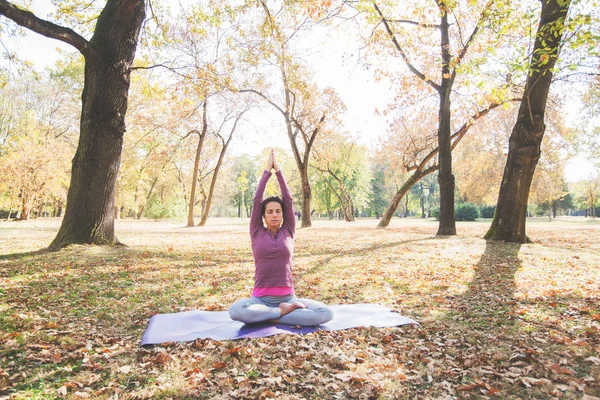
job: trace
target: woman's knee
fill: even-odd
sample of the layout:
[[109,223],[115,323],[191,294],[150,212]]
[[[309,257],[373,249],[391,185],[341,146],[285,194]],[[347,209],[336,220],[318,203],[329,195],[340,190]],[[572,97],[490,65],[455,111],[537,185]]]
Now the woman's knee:
[[245,322],[241,319],[243,319],[246,312],[245,312],[248,306],[247,303],[248,303],[247,299],[240,299],[232,304],[229,309],[229,315],[231,319],[236,321]]
[[320,308],[318,313],[322,321],[319,323],[322,324],[330,321],[333,319],[334,315],[333,311],[329,307],[325,306],[325,307]]

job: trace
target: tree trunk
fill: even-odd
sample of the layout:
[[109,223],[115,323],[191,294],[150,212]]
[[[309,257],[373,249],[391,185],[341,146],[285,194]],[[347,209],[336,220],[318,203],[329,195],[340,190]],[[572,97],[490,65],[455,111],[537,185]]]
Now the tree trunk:
[[340,203],[340,207],[343,212],[345,221],[348,222],[355,222],[354,213],[354,207],[353,202],[351,197],[345,188],[342,180],[328,167],[327,172],[337,181],[340,193],[336,191],[328,180],[326,181],[332,191],[336,196]]
[[311,219],[311,209],[312,193],[309,180],[308,173],[308,165],[304,164],[300,173],[302,189],[302,196],[301,227],[303,228],[312,226]]
[[421,192],[420,203],[422,214],[421,213],[421,218],[424,219],[426,218],[425,208],[425,204],[426,198],[423,185],[421,181],[420,186]]
[[449,35],[448,13],[442,10],[442,15],[440,28],[441,34],[441,49],[443,65],[442,68],[442,81],[439,93],[440,99],[438,135],[439,159],[439,171],[438,180],[440,188],[440,218],[437,235],[456,235],[455,213],[454,202],[455,180],[452,173],[451,120],[450,97],[452,85],[450,70]]
[[[226,143],[224,143],[218,159],[217,164],[213,173],[213,177],[212,177],[208,195],[206,199],[206,203],[204,209],[201,220],[198,226],[204,226],[207,221],[211,205],[215,187],[219,171],[221,166],[228,147],[230,143],[233,136],[233,132],[232,131]],[[234,124],[233,131],[236,129]]]
[[401,187],[397,192],[390,204],[386,210],[383,214],[377,228],[386,228],[389,224],[394,214],[397,209],[399,204],[402,199],[414,184],[416,183],[422,178],[438,170],[438,166],[436,165],[423,170],[417,169]]
[[146,201],[145,202],[140,208],[136,216],[136,219],[140,220],[145,210],[146,205],[151,197],[154,188],[158,180],[157,176],[153,181],[151,186],[146,197]]
[[59,201],[57,206],[56,217],[62,217],[63,205],[62,201]]
[[[202,222],[203,215],[204,216],[207,209],[207,196],[204,190],[202,190],[201,195],[202,193],[201,206],[201,222]],[[198,226],[202,226],[199,222]]]
[[56,237],[49,246],[49,250],[57,250],[70,244],[79,243],[113,244],[117,242],[114,232],[113,208],[115,180],[119,168],[125,123],[130,75],[141,25],[145,17],[145,0],[108,0],[97,21],[93,37],[88,41],[71,30],[38,18],[31,13],[20,9],[5,0],[0,0],[0,13],[24,27],[48,37],[73,45],[85,56],[85,79],[82,97],[82,107],[78,148],[73,159],[71,181],[68,192],[66,213]]
[[200,158],[204,140],[206,136],[207,130],[207,100],[205,99],[203,106],[203,124],[201,132],[195,131],[194,132],[199,134],[199,140],[196,152],[194,164],[192,183],[190,193],[187,227],[195,227],[194,218],[195,199],[196,193],[197,181],[198,177],[199,169]]
[[545,130],[544,116],[547,98],[552,78],[552,70],[557,58],[564,28],[563,24],[570,4],[570,0],[563,1],[555,0],[542,0],[541,18],[536,36],[530,68],[516,123],[509,138],[509,151],[501,185],[495,214],[490,228],[484,237],[485,239],[500,240],[523,243],[528,241],[526,234],[526,213],[530,186],[541,151],[541,144]]
[[27,196],[25,195],[23,195],[22,200],[22,209],[21,216],[20,220],[29,220],[30,212],[29,201],[28,203]]

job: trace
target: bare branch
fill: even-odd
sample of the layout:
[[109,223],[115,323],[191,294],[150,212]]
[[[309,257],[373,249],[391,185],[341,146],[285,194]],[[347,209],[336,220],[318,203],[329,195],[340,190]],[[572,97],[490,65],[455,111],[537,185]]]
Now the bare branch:
[[425,23],[409,20],[402,19],[396,20],[388,19],[387,22],[401,23],[415,25],[420,27],[440,29],[440,25],[438,24]]
[[490,0],[485,7],[481,14],[481,16],[478,21],[476,26],[469,37],[466,44],[464,45],[456,59],[455,65],[453,69],[452,76],[452,82],[456,76],[457,66],[460,65],[466,55],[469,48],[475,39],[481,25],[489,15],[489,12],[495,0]]
[[242,89],[237,91],[240,93],[253,93],[257,95],[262,98],[278,110],[281,114],[286,115],[286,112],[277,105],[277,104],[272,101],[266,96],[260,92],[254,89]]
[[179,69],[183,69],[186,67],[179,67],[177,68],[173,67],[163,64],[156,64],[150,66],[144,67],[140,66],[136,67],[132,67],[131,66],[130,71],[139,70],[148,70],[161,67],[173,72],[177,73],[175,72]]
[[324,121],[326,118],[326,114],[323,114],[317,125],[313,131],[306,149],[305,154],[309,154],[318,133],[321,125]]
[[[451,140],[454,140],[451,146],[452,151],[454,149],[466,134],[476,120],[484,116],[494,109],[506,103],[521,100],[520,98],[512,98],[503,102],[495,103],[491,104],[485,109],[478,111],[469,118],[456,132],[451,135]],[[422,171],[426,166],[439,152],[439,147],[435,147],[420,163],[407,167],[407,171],[416,170]]]
[[387,32],[395,47],[405,62],[411,72],[438,92],[441,90],[441,86],[429,79],[421,72],[414,67],[410,61],[402,48],[397,40],[395,35],[390,26],[387,20],[375,2],[374,1],[373,5],[386,29]]
[[0,0],[0,14],[13,21],[19,25],[32,31],[52,39],[55,39],[71,45],[77,49],[85,58],[99,56],[99,52],[91,45],[91,43],[71,29],[53,23],[39,18],[29,11],[24,10],[13,4],[5,0]]

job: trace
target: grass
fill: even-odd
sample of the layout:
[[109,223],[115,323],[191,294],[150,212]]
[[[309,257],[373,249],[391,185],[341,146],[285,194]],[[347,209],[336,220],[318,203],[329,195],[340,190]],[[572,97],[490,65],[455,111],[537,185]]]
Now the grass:
[[362,328],[340,331],[224,342],[205,340],[140,348],[138,343],[149,319],[154,314],[198,309],[225,310],[236,299],[249,295],[253,282],[253,266],[246,220],[212,220],[207,227],[183,228],[183,224],[167,222],[116,221],[117,237],[130,247],[73,246],[55,253],[37,252],[52,241],[60,223],[57,219],[0,223],[0,398],[91,398],[95,399],[188,398],[507,398],[574,398],[600,395],[600,224],[579,218],[548,222],[546,218],[528,221],[529,244],[485,242],[482,238],[490,222],[457,223],[459,236],[436,238],[437,222],[396,218],[387,230],[375,229],[376,221],[314,221],[314,227],[297,231],[294,277],[297,294],[333,304],[366,302],[382,304],[420,322],[419,326],[386,329]]

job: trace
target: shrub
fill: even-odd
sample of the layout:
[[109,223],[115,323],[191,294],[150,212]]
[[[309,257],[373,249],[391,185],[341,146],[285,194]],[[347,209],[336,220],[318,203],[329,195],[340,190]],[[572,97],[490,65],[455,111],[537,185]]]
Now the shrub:
[[440,208],[438,207],[434,207],[430,209],[430,217],[432,217],[439,221],[440,217]]
[[455,214],[457,221],[475,221],[479,216],[479,208],[475,205],[471,203],[461,203],[456,206]]
[[161,204],[160,198],[157,196],[152,196],[148,201],[144,210],[143,216],[147,218],[156,220],[168,218],[172,215],[171,214],[168,206]]
[[480,207],[480,214],[481,218],[493,218],[496,208],[496,206],[484,205]]

